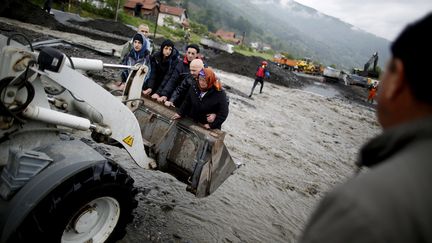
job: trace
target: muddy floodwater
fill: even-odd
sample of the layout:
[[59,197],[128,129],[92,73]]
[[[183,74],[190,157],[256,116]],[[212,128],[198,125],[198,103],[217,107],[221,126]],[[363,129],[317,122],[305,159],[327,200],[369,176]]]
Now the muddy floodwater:
[[296,90],[265,83],[263,94],[256,92],[252,98],[247,97],[253,82],[250,78],[218,71],[218,75],[223,81],[230,98],[230,114],[223,127],[227,134],[225,142],[234,160],[243,165],[212,195],[203,199],[197,199],[191,194],[185,191],[185,187],[170,176],[159,172],[146,172],[136,167],[121,150],[114,148],[109,153],[127,168],[135,179],[140,192],[138,196],[139,204],[134,222],[129,226],[127,236],[120,242],[295,242],[316,203],[328,190],[352,175],[355,168],[354,164],[359,146],[379,131],[373,110],[354,104],[348,104],[336,95],[331,98],[308,91]]
[[310,92],[315,94],[320,95],[327,98],[333,98],[340,94],[336,89],[330,86],[326,85],[322,83],[314,82],[313,85],[309,85],[305,87],[302,89],[303,91]]
[[[292,89],[265,82],[262,95],[257,87],[252,98],[247,97],[254,81],[250,78],[221,71],[216,71],[230,99],[230,113],[222,128],[227,133],[225,142],[235,162],[241,165],[234,174],[225,181],[214,194],[202,199],[197,199],[185,190],[185,186],[169,175],[155,171],[146,171],[138,167],[124,150],[114,147],[104,147],[104,152],[127,169],[135,181],[135,185],[139,190],[138,196],[139,204],[134,213],[136,219],[127,227],[127,234],[121,242],[292,242],[296,242],[307,219],[320,199],[327,191],[351,176],[355,169],[354,163],[361,145],[380,131],[373,107],[362,105],[351,101],[349,94],[341,95],[330,86],[313,80],[302,89]],[[120,46],[93,40],[80,36],[43,29],[38,31],[70,41],[74,41],[82,45],[96,45],[101,48],[119,50]],[[91,53],[74,47],[72,56],[86,57]],[[113,72],[100,74],[99,78],[104,81],[114,78]],[[115,63],[118,59],[104,57],[104,61]],[[27,31],[40,29],[30,26]]]

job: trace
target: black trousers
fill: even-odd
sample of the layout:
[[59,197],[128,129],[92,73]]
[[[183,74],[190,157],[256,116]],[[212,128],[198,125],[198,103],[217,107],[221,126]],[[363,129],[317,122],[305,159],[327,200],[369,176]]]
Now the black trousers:
[[259,82],[261,86],[260,89],[260,93],[262,93],[263,86],[264,82],[264,79],[261,77],[256,77],[256,78],[253,85],[251,92],[249,96],[252,96],[253,92],[255,88],[258,83]]

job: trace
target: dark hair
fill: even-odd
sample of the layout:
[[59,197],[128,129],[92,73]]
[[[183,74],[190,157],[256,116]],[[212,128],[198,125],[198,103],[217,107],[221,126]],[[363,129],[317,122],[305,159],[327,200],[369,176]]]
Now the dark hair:
[[432,80],[430,80],[430,69],[432,66],[432,38],[430,32],[432,29],[432,13],[429,13],[428,15],[416,22],[406,27],[403,31],[397,38],[391,46],[391,50],[393,57],[401,60],[404,66],[405,74],[405,78],[414,96],[420,101],[432,104],[432,97],[431,93],[432,89]]
[[174,43],[169,39],[167,39],[163,41],[161,45],[161,49],[162,51],[165,46],[169,46],[173,48],[174,48]]
[[144,44],[144,40],[145,36],[144,38],[143,34],[139,33],[136,33],[133,38],[133,41],[137,40],[142,44]]
[[186,52],[188,48],[192,48],[197,50],[197,53],[200,53],[200,49],[198,45],[196,44],[189,44],[188,46],[187,44],[186,50]]

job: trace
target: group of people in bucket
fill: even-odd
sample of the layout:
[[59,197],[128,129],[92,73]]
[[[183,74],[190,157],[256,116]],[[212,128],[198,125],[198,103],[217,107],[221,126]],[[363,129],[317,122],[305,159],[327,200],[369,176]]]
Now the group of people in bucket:
[[[177,112],[171,119],[178,119],[186,116],[201,124],[207,129],[221,129],[221,125],[227,118],[229,111],[229,100],[219,80],[212,69],[206,66],[198,56],[200,52],[199,46],[195,44],[190,44],[186,46],[185,55],[182,60],[178,51],[171,40],[167,39],[162,42],[160,50],[152,54],[152,48],[148,38],[149,32],[149,27],[143,24],[138,27],[137,33],[133,36],[132,40],[126,43],[121,54],[121,64],[131,66],[138,64],[143,64],[149,67],[149,72],[144,83],[142,94],[150,97],[168,107],[177,107]],[[255,86],[259,83],[261,84],[260,93],[262,93],[264,78],[270,76],[267,66],[267,62],[263,61],[257,69],[256,78],[249,97],[252,96]],[[121,80],[117,81],[113,88],[122,90],[124,89],[126,80],[129,74],[129,70],[123,70],[120,75]]]
[[[132,66],[138,63],[146,65],[149,69],[148,74],[144,83],[142,94],[160,102],[169,107],[176,107],[177,112],[171,119],[178,119],[186,116],[201,124],[207,129],[221,129],[221,125],[227,118],[229,111],[228,107],[229,103],[228,98],[214,72],[210,67],[206,67],[201,59],[198,58],[200,50],[199,46],[195,44],[187,44],[185,57],[181,60],[179,52],[175,47],[173,42],[168,39],[164,40],[160,46],[160,50],[151,54],[150,43],[147,37],[149,30],[148,26],[144,25],[140,25],[137,32],[130,41],[123,47],[121,64],[125,65]],[[121,74],[121,79],[116,83],[114,88],[124,90],[126,80],[129,74],[129,70],[123,70]]]

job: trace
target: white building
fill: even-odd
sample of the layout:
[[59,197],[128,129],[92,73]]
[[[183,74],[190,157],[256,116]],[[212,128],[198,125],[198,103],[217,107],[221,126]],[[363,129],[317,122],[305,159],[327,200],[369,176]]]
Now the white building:
[[259,43],[257,42],[251,42],[250,44],[251,48],[258,49],[259,47]]
[[176,23],[180,24],[184,27],[188,27],[189,23],[187,15],[186,10],[182,8],[170,6],[163,4],[160,5],[160,10],[157,25],[162,26],[166,25],[165,22],[165,18],[170,17],[173,19],[174,23]]

